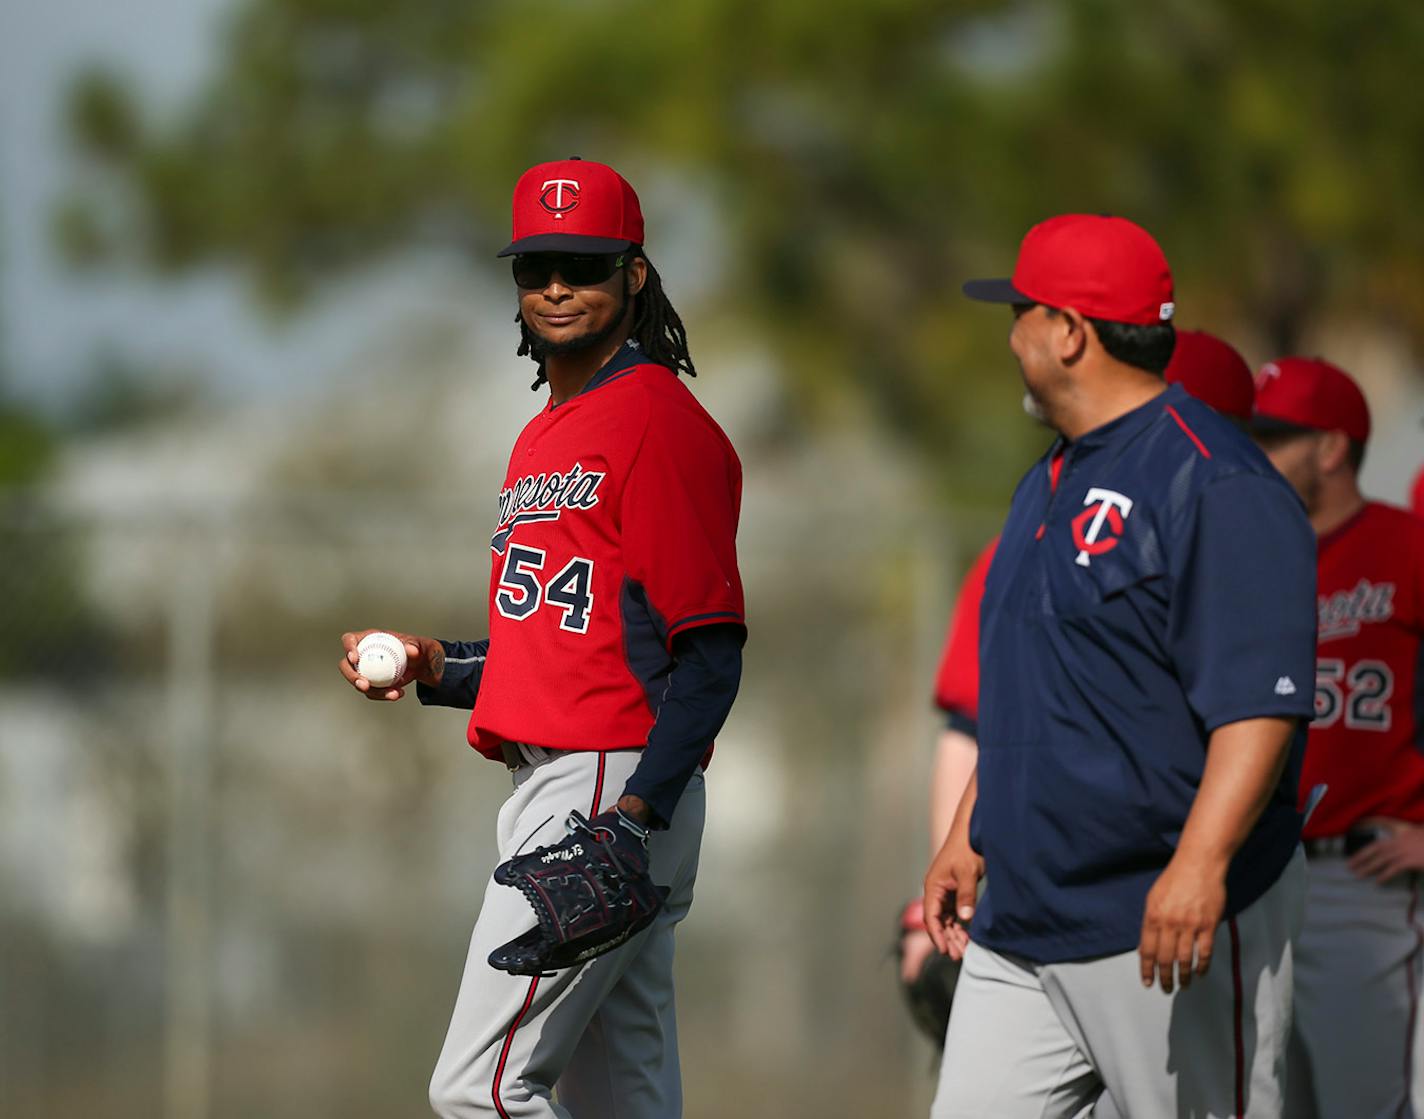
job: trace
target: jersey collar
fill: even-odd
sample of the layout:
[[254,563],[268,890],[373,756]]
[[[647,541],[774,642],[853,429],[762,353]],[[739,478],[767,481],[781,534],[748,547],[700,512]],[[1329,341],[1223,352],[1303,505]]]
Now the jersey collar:
[[1367,500],[1359,509],[1345,520],[1328,532],[1318,537],[1317,551],[1322,552],[1344,536],[1347,532],[1355,527],[1377,503]]
[[1167,385],[1165,392],[1157,395],[1138,407],[1084,434],[1074,441],[1073,445],[1085,448],[1109,445],[1129,440],[1149,426],[1161,415],[1164,408],[1178,405],[1189,396],[1179,384]]
[[[636,341],[629,338],[574,397],[564,403],[575,400],[632,371],[634,367],[647,361]],[[551,400],[549,406],[550,412],[558,406]]]

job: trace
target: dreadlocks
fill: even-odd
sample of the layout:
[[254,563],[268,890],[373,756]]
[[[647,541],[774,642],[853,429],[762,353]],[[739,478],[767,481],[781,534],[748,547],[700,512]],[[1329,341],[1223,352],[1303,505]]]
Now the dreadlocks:
[[[634,246],[630,253],[646,262],[646,277],[643,287],[634,298],[634,321],[630,337],[650,362],[663,365],[678,373],[696,376],[695,368],[689,353],[684,324],[665,293],[659,273],[639,246]],[[544,354],[537,338],[525,324],[521,313],[516,311],[516,321],[520,326],[521,339],[517,356],[529,356],[538,365],[538,373],[530,388],[536,391],[547,381]],[[625,270],[624,280],[626,286],[628,276]]]

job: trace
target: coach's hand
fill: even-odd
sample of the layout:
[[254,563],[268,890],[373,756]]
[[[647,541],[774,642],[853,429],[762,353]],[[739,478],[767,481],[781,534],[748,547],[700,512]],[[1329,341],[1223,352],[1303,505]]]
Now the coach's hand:
[[924,915],[926,928],[936,948],[956,960],[961,960],[969,942],[968,928],[973,916],[978,894],[978,885],[985,871],[985,862],[970,844],[970,824],[977,799],[977,769],[970,777],[961,796],[944,843],[932,862],[924,881]]
[[[340,662],[340,671],[349,683],[367,698],[376,701],[393,701],[401,699],[410,684],[417,681],[437,687],[444,672],[444,648],[437,639],[411,635],[392,630],[368,629],[343,633],[341,638],[344,654]],[[364,637],[373,632],[387,632],[400,639],[404,644],[407,661],[405,672],[387,688],[376,688],[356,671],[359,660],[357,646]]]
[[962,959],[969,942],[968,927],[974,914],[979,882],[984,873],[984,861],[969,843],[967,812],[962,826],[958,815],[945,842],[933,860],[924,880],[924,914],[926,930],[938,950],[956,960]]
[[1150,988],[1158,978],[1163,991],[1171,994],[1175,984],[1186,990],[1195,975],[1206,975],[1211,961],[1216,931],[1226,907],[1225,866],[1209,861],[1185,858],[1179,853],[1159,876],[1147,895],[1139,950],[1141,975],[1144,986]]

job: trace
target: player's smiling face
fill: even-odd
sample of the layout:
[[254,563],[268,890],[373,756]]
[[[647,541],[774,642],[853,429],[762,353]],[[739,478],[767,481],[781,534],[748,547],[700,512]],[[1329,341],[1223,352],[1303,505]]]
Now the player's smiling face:
[[[597,344],[630,325],[635,295],[646,279],[646,264],[642,258],[623,254],[615,258],[576,257],[563,254],[535,254],[517,259],[515,272],[522,319],[547,353],[566,353]],[[606,278],[589,283],[589,276],[602,270],[592,266],[597,260],[607,261],[610,271]],[[520,261],[528,265],[527,272],[521,276]]]

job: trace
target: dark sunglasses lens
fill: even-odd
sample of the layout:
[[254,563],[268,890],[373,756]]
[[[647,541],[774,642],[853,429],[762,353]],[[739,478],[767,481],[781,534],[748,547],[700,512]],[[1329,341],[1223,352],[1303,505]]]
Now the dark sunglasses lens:
[[533,289],[546,287],[556,272],[563,282],[572,286],[589,286],[606,281],[621,263],[621,257],[614,255],[527,254],[515,256],[513,262],[513,278],[520,288]]
[[519,287],[529,289],[546,287],[553,271],[546,258],[530,255],[516,255],[512,261],[512,271],[515,282]]
[[570,284],[576,286],[604,283],[616,270],[618,258],[612,255],[566,256],[559,264],[560,275]]

